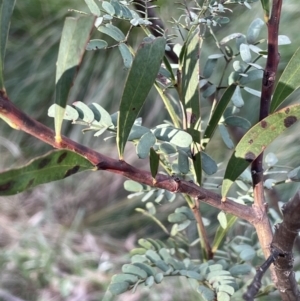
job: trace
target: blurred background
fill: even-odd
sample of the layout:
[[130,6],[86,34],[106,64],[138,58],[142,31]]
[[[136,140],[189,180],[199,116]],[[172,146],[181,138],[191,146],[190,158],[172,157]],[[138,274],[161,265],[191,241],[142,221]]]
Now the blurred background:
[[[120,271],[121,265],[129,261],[128,251],[134,247],[138,238],[143,237],[161,238],[157,227],[149,219],[134,211],[134,207],[145,207],[138,198],[128,199],[123,186],[124,178],[105,172],[77,174],[63,181],[47,184],[11,197],[0,197],[0,300],[42,300],[69,301],[82,300],[91,301],[102,300],[112,275]],[[53,120],[47,116],[47,111],[54,99],[55,67],[60,37],[65,17],[74,14],[67,9],[88,10],[83,0],[24,0],[17,2],[12,18],[9,38],[6,52],[5,71],[6,85],[9,97],[17,106],[36,119],[53,128]],[[112,114],[117,111],[127,72],[122,67],[122,59],[116,50],[87,52],[70,96],[69,103],[78,100],[88,103],[97,102]],[[50,147],[23,133],[10,128],[0,121],[0,170],[20,166],[36,156],[51,151]],[[197,300],[197,296],[183,279],[176,279],[157,286],[150,291],[146,288],[139,288],[135,294],[123,294],[113,300]],[[300,6],[297,0],[285,0],[283,6],[280,33],[288,36],[293,44],[280,47],[281,59],[279,67],[281,72],[296,49],[300,46],[299,27]],[[274,152],[279,160],[278,164],[287,168],[300,166],[299,145],[300,124],[296,124],[270,146],[265,153]],[[249,24],[257,17],[263,18],[260,2],[255,2],[250,12],[245,6],[235,6],[234,14],[226,13],[232,21],[223,28],[215,28],[218,40],[233,32],[246,33]],[[117,158],[114,138],[104,142],[102,137],[94,138],[91,133],[82,134],[81,127],[65,123],[64,135],[112,157]],[[152,90],[142,111],[143,123],[149,127],[162,123],[168,117],[160,98]],[[298,184],[279,185],[269,196],[270,200],[286,201],[299,189]],[[209,148],[212,156],[219,164],[230,155],[217,133]],[[159,14],[166,20],[179,17],[181,13],[171,1],[157,1]],[[213,234],[218,224],[216,217],[219,211],[203,205],[203,216],[210,220],[209,233]],[[245,96],[245,106],[240,113],[254,112],[252,122],[257,121],[258,99]],[[137,159],[133,145],[128,145],[125,159],[139,168],[147,168],[146,161]],[[179,197],[171,204],[164,204],[159,207],[159,216],[163,221],[183,200]],[[209,54],[216,53],[217,49],[211,37],[207,34],[201,59],[205,60]],[[144,36],[135,28],[130,41],[134,46],[138,45]],[[299,93],[295,93],[285,104],[298,101]],[[209,113],[210,104],[206,103],[203,112]],[[128,25],[120,20],[120,25],[126,31]],[[95,38],[101,38],[101,33],[95,32]],[[210,178],[211,182],[220,183],[218,179]]]

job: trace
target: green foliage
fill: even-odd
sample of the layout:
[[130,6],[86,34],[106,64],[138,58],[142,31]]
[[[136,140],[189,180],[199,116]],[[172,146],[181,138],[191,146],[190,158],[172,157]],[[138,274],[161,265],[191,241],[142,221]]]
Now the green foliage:
[[0,41],[1,45],[0,50],[0,88],[3,92],[5,90],[3,73],[4,71],[4,62],[6,47],[7,40],[9,29],[10,24],[10,20],[16,1],[17,0],[2,0],[0,3],[0,9],[1,13],[0,18],[0,26],[1,36]]
[[111,282],[109,289],[112,294],[117,295],[129,290],[134,289],[141,284],[150,287],[155,283],[157,284],[166,278],[176,276],[181,276],[197,281],[196,291],[206,300],[215,300],[216,296],[230,300],[230,298],[239,288],[237,280],[239,276],[248,274],[251,270],[250,266],[246,264],[235,265],[231,269],[225,260],[214,261],[210,260],[209,262],[201,263],[192,260],[187,257],[180,259],[176,256],[182,257],[181,249],[169,248],[160,241],[148,239],[138,240],[141,248],[135,249],[131,251],[131,264],[125,264],[122,268],[122,274],[114,275]]
[[56,138],[60,138],[62,122],[69,93],[73,84],[74,78],[77,72],[89,39],[89,36],[94,25],[95,17],[81,16],[76,19],[72,18],[67,18],[65,22],[59,49],[56,74],[55,120],[55,126]]
[[300,48],[298,48],[289,62],[280,78],[275,89],[272,101],[270,110],[273,112],[285,101],[285,99],[300,87],[299,83],[300,69],[299,71],[300,61]]
[[[217,214],[204,208],[204,214],[200,215],[198,200],[182,195],[188,206],[174,202],[179,189],[173,189],[176,193],[154,187],[162,174],[168,174],[170,183],[175,185],[184,179],[211,190],[219,190],[222,179],[222,196],[226,197],[233,182],[237,183],[234,202],[246,204],[253,204],[251,181],[246,169],[269,145],[300,118],[299,105],[289,106],[274,113],[287,97],[298,89],[299,50],[295,53],[280,79],[275,90],[271,107],[272,114],[259,122],[247,113],[251,101],[261,96],[260,82],[264,74],[266,38],[261,38],[265,24],[269,17],[269,1],[261,1],[266,20],[254,19],[247,30],[225,34],[231,11],[240,3],[249,9],[251,1],[207,1],[190,3],[179,17],[171,17],[175,34],[169,34],[170,30],[154,26],[160,37],[155,37],[149,31],[155,20],[140,12],[131,1],[104,1],[84,0],[90,13],[77,11],[82,15],[76,19],[67,18],[63,29],[57,63],[55,104],[49,108],[48,115],[55,118],[56,139],[58,143],[63,119],[84,127],[83,132],[92,131],[96,137],[106,134],[114,136],[120,159],[124,161],[124,150],[128,140],[134,144],[137,157],[141,159],[149,159],[150,171],[153,187],[129,180],[124,182],[124,188],[131,193],[128,198],[140,197],[143,208],[135,208],[163,231],[162,240],[147,238],[138,240],[140,247],[131,251],[131,262],[122,265],[122,274],[113,275],[108,291],[116,295],[137,288],[141,283],[148,287],[164,282],[166,278],[178,276],[187,277],[202,300],[233,300],[240,297],[247,284],[244,276],[250,273],[261,251],[251,231],[233,215],[221,211]],[[119,59],[118,64],[125,81],[117,113],[110,114],[111,107],[94,102],[87,104],[88,100],[77,101],[67,106],[69,95],[85,50],[90,51],[88,55],[104,56],[118,48]],[[62,179],[76,172],[95,168],[86,158],[69,151],[56,151],[35,159],[26,166],[1,173],[0,194],[5,195],[14,194],[43,183]],[[169,116],[163,123],[154,120],[155,124],[148,125],[152,112],[144,112],[146,122],[142,125],[141,111],[149,101],[154,111],[157,100],[151,90],[152,86],[156,88]],[[212,241],[213,261],[203,256],[198,260],[192,260],[189,251],[203,239],[204,234],[199,229],[199,219],[210,231],[207,240]],[[264,182],[264,188],[269,189],[281,182],[299,181],[299,167],[284,170],[284,179],[279,182],[269,177]],[[9,15],[13,6],[11,1],[10,6],[1,17],[2,34],[1,39],[1,63],[2,69]],[[278,160],[275,154],[269,152],[264,161],[267,166],[266,176],[276,169]],[[168,56],[172,45],[179,62],[170,62]],[[134,45],[133,27],[144,35]],[[234,130],[242,130],[242,138],[237,144]],[[279,44],[284,45],[290,42],[286,36],[279,36]],[[243,236],[234,235],[240,226],[247,230]],[[266,294],[270,291],[267,284],[259,294]],[[235,149],[227,163],[228,149]],[[214,225],[210,228],[210,222],[218,220],[219,226]],[[206,252],[201,241],[201,250],[197,254]],[[150,1],[144,0],[144,7],[150,6]],[[119,76],[113,84],[119,88]],[[209,48],[212,40],[215,44],[214,50]],[[164,214],[160,214],[161,207],[166,208]],[[90,36],[94,26],[97,30]],[[197,226],[198,235],[193,235]],[[2,76],[0,83],[4,87]]]
[[276,138],[292,125],[297,122],[300,117],[300,105],[295,105],[293,106],[289,106],[268,116],[250,129],[243,137],[237,146],[234,153],[229,160],[225,174],[222,187],[222,197],[226,196],[232,184],[251,162],[256,159],[263,150]]
[[164,54],[165,46],[165,40],[161,37],[150,42],[146,42],[140,45],[128,75],[124,90],[120,104],[120,109],[118,123],[123,125],[118,127],[117,136],[117,144],[120,158],[123,158],[123,154],[128,137],[132,127],[153,84],[157,75]]
[[17,169],[12,169],[1,173],[0,188],[0,195],[12,195],[34,187],[41,184],[63,179],[81,171],[93,169],[94,167],[87,159],[73,152],[65,150],[61,150],[57,151],[53,151],[43,156],[36,158],[24,166]]

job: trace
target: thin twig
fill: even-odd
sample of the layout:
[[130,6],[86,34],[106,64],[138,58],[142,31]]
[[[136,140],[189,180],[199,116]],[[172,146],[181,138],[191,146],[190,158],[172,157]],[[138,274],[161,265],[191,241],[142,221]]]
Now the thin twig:
[[243,299],[247,301],[253,301],[256,295],[261,287],[261,281],[263,276],[267,271],[271,265],[280,255],[281,254],[279,250],[275,249],[274,249],[271,254],[267,259],[257,270],[256,274],[251,283],[248,287],[246,292],[243,295]]
[[201,235],[200,238],[200,239],[204,245],[204,247],[206,254],[207,259],[209,260],[213,258],[213,254],[211,246],[209,242],[206,229],[203,223],[203,222],[200,209],[200,204],[198,199],[196,199],[195,202],[195,206],[192,208],[194,216],[197,222],[197,226],[199,234]]

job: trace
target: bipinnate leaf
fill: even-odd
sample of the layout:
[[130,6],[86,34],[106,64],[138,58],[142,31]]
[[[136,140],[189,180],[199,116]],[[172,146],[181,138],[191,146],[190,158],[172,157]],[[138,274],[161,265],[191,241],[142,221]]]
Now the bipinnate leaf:
[[128,47],[125,43],[122,43],[118,45],[118,48],[122,57],[125,68],[129,69],[131,67],[133,59],[130,51]]
[[100,14],[100,10],[98,6],[94,0],[84,0],[86,3],[91,13],[97,16],[100,16],[101,12]]
[[163,141],[168,142],[177,146],[185,148],[190,146],[193,141],[193,140],[192,136],[188,133],[182,130],[171,127],[159,127],[154,130],[154,134],[158,140],[162,140]]
[[250,265],[246,264],[240,264],[236,265],[229,269],[229,271],[233,277],[237,277],[241,275],[245,275],[250,273],[252,268]]
[[202,299],[203,300],[207,301],[211,301],[215,300],[215,295],[213,291],[207,287],[203,285],[200,285],[197,289],[197,291],[200,295]]
[[240,49],[240,55],[242,59],[245,63],[247,63],[251,62],[251,54],[250,49],[248,44],[242,43],[241,43],[240,47],[239,51]]
[[102,4],[103,9],[108,13],[108,14],[113,15],[115,14],[115,10],[113,6],[108,2],[107,1],[103,1]]
[[219,124],[218,127],[219,127],[219,131],[221,135],[221,137],[226,146],[230,149],[233,149],[234,148],[234,144],[226,127],[224,124]]
[[[66,108],[63,120],[73,120],[73,121],[78,119],[79,118],[79,114],[77,110],[71,106],[67,105]],[[49,107],[48,112],[48,116],[54,118],[55,116],[55,104],[53,104]]]
[[299,82],[300,74],[300,46],[294,54],[290,60],[288,64],[284,70],[275,88],[270,108],[270,112],[274,112],[286,99],[289,96],[300,87],[300,80]]
[[137,145],[136,150],[137,154],[140,159],[144,159],[147,158],[150,152],[150,147],[151,149],[154,145],[156,141],[156,137],[154,135],[150,130],[149,132],[145,133],[140,139]]
[[246,119],[242,117],[238,116],[230,116],[225,118],[224,123],[227,125],[229,125],[242,128],[246,130],[247,130],[251,127],[251,123]]
[[13,169],[0,173],[0,195],[13,195],[34,187],[38,185],[63,179],[76,173],[94,168],[94,165],[90,163],[87,159],[71,151],[65,150],[61,150],[57,151],[53,151],[43,156],[34,159],[26,165],[16,169]]
[[118,120],[117,141],[119,157],[123,159],[123,154],[128,137],[135,120],[139,113],[151,88],[155,81],[157,75],[164,55],[166,42],[164,38],[157,38],[150,42],[145,42],[140,45],[133,62],[126,81],[120,105]]
[[103,33],[108,35],[112,38],[118,42],[123,41],[125,38],[125,36],[121,30],[117,27],[111,24],[105,24],[107,25],[98,27],[98,30]]
[[296,122],[297,122],[300,117],[300,105],[292,105],[276,112],[262,120],[250,129],[243,137],[238,144],[227,165],[222,186],[222,197],[225,198],[232,184],[238,177],[258,156],[271,142]]
[[132,14],[128,7],[122,4],[121,4],[119,0],[111,0],[110,3],[114,8],[115,12],[115,15],[118,17],[126,19],[130,19],[132,18]]
[[217,61],[219,61],[215,58],[209,59],[209,57],[205,64],[203,71],[203,77],[205,78],[209,78],[212,74],[217,64]]
[[129,282],[119,282],[117,283],[111,283],[108,288],[108,289],[113,295],[117,295],[121,294],[125,292],[129,289],[130,285]]
[[205,147],[210,140],[224,112],[234,93],[237,86],[233,84],[226,89],[216,107],[215,108],[213,113],[211,117],[205,130],[202,142],[204,147]]
[[124,183],[124,189],[130,192],[140,192],[144,190],[143,185],[139,183],[132,180],[126,180]]
[[178,149],[178,167],[179,171],[183,174],[187,174],[189,171],[189,160],[188,156],[186,152],[181,150],[182,149]]
[[94,114],[92,110],[85,104],[83,102],[77,101],[73,103],[73,105],[79,113],[80,118],[85,122],[87,123],[91,123],[94,119]]
[[128,282],[130,284],[135,284],[138,280],[139,279],[136,275],[130,274],[116,274],[118,275],[113,275],[112,280],[111,278],[111,283],[115,283]]
[[147,278],[147,274],[144,270],[139,267],[135,265],[130,264],[126,264],[122,266],[122,272],[125,273],[134,275],[141,279]]
[[202,166],[203,171],[208,175],[211,175],[217,172],[218,168],[218,167],[216,163],[209,155],[204,152],[201,152],[201,156]]
[[300,180],[300,168],[299,166],[295,168],[288,173],[287,176],[289,180],[295,182],[299,182]]
[[64,117],[65,109],[69,93],[80,64],[88,42],[89,41],[91,32],[94,26],[95,16],[81,16],[75,19],[70,17],[66,18],[60,43],[57,64],[56,73],[55,108],[55,128],[56,140],[60,143],[62,121]]
[[97,50],[106,48],[108,45],[106,41],[105,40],[97,39],[93,39],[95,40],[90,40],[86,47],[86,50]]
[[265,24],[260,18],[255,18],[257,19],[253,20],[248,29],[247,34],[247,42],[250,44],[254,44],[258,38],[261,30],[262,28]]
[[5,91],[3,72],[4,70],[4,61],[6,46],[7,39],[10,25],[10,20],[16,1],[17,0],[1,0],[0,3],[0,29],[1,35],[0,44],[1,42],[0,49],[0,90]]
[[133,265],[134,265],[145,271],[147,274],[147,276],[154,276],[156,272],[155,271],[151,266],[142,262],[134,262]]

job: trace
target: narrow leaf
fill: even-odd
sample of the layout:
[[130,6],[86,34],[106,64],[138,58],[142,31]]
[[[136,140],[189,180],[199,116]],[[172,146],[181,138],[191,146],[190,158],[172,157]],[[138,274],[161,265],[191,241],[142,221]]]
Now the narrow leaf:
[[94,166],[85,158],[71,151],[63,150],[53,151],[43,156],[34,159],[24,166],[16,169],[13,169],[0,173],[0,195],[13,195],[41,184],[63,179],[78,172],[94,168]]
[[234,216],[229,214],[226,214],[227,223],[226,228],[224,228],[220,226],[218,228],[215,235],[213,244],[212,245],[212,252],[214,253],[218,250],[220,245],[225,237],[229,229],[231,229],[231,228],[237,220],[237,217]]
[[205,147],[211,138],[223,114],[227,106],[230,101],[235,90],[237,86],[233,84],[227,88],[221,98],[214,110],[214,111],[209,121],[204,133],[203,140],[203,146]]
[[119,155],[122,159],[126,142],[135,120],[138,115],[153,84],[158,73],[162,59],[164,55],[166,42],[164,38],[158,38],[150,42],[142,43],[137,52],[126,81],[120,105],[118,120],[117,142]]
[[261,0],[262,8],[263,6],[264,16],[264,20],[266,24],[269,20],[270,8],[270,0]]
[[[199,58],[200,38],[197,31],[190,37],[188,39],[185,46],[185,51],[182,64],[182,98],[184,107],[187,117],[187,128],[194,128],[198,129],[199,125],[200,115],[200,101],[199,78]],[[198,139],[197,143],[200,143],[200,135]],[[191,113],[187,114],[188,110]]]
[[0,41],[1,45],[0,46],[0,90],[5,91],[4,81],[4,77],[3,73],[4,69],[4,62],[7,39],[10,25],[10,20],[16,1],[17,0],[3,0],[1,1],[0,2],[0,8],[1,12],[0,17],[1,18],[0,23],[1,40]]
[[228,163],[225,174],[222,186],[222,197],[224,198],[227,194],[232,184],[238,177],[258,156],[271,142],[297,121],[300,117],[300,105],[293,105],[285,108],[270,115],[251,128],[243,137],[238,144]]
[[193,162],[194,170],[196,177],[197,182],[200,186],[202,183],[202,155],[201,157],[202,152],[198,151],[193,157]]
[[166,93],[166,91],[160,87],[157,83],[155,83],[155,87],[157,91],[161,97],[166,108],[169,114],[174,126],[178,128],[180,127],[180,122],[177,114],[174,107],[174,103]]
[[286,100],[286,98],[300,87],[300,80],[299,82],[300,74],[300,46],[296,51],[283,72],[277,84],[274,92],[272,101],[270,111],[273,112]]
[[156,176],[158,171],[159,163],[159,156],[153,148],[151,148],[150,151],[150,168],[152,177],[154,180]]
[[83,56],[85,49],[90,37],[91,32],[94,26],[95,17],[87,16],[81,16],[75,19],[68,17],[65,22],[60,43],[57,63],[56,76],[55,112],[55,132],[57,141],[60,141],[61,128],[68,96]]

